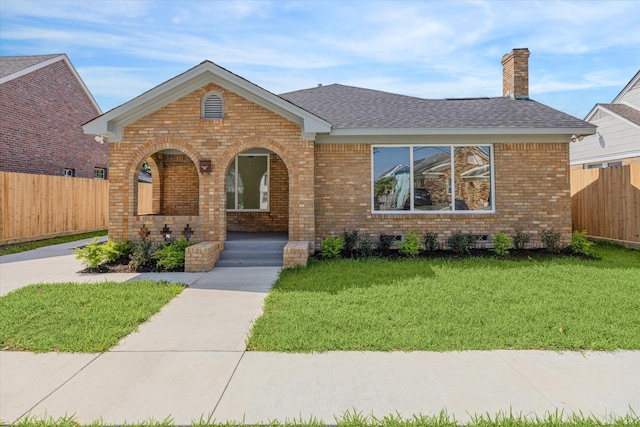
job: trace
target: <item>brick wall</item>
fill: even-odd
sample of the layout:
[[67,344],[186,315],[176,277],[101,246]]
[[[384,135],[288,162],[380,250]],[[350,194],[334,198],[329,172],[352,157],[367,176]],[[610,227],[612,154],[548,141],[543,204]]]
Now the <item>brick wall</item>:
[[544,229],[553,228],[562,232],[567,237],[571,231],[568,143],[510,143],[494,145],[495,199],[495,213],[427,214],[415,213],[371,214],[371,146],[366,144],[316,144],[316,232],[315,245],[319,246],[320,241],[328,235],[336,235],[346,230],[357,230],[371,233],[376,239],[379,234],[404,234],[412,230],[437,232],[442,242],[454,232],[459,231],[492,235],[498,232],[512,233],[522,229],[532,234],[534,244],[539,244],[539,233]]
[[[124,128],[123,141],[110,143],[110,238],[135,239],[140,226],[153,220],[153,216],[136,216],[137,171],[144,160],[155,153],[180,151],[185,162],[198,166],[200,160],[211,160],[212,170],[210,174],[198,174],[197,192],[188,195],[189,200],[196,200],[201,224],[196,232],[199,240],[220,241],[226,238],[227,222],[225,182],[227,168],[236,155],[253,148],[263,148],[272,151],[271,217],[237,219],[237,215],[230,215],[230,228],[256,222],[259,228],[272,226],[280,231],[288,228],[290,238],[297,241],[313,241],[315,234],[313,181],[314,162],[313,142],[302,139],[300,126],[215,84],[208,84]],[[209,91],[216,91],[224,98],[224,119],[201,119],[201,97]],[[168,194],[162,193],[161,197],[161,210],[169,210]],[[155,155],[154,160],[161,176],[164,172],[160,156]],[[179,201],[181,196],[174,194]]]
[[76,177],[93,178],[94,167],[108,168],[108,145],[97,143],[91,135],[84,135],[81,125],[99,114],[64,61],[59,61],[50,65],[2,84],[0,84],[0,146],[2,150],[0,157],[0,170],[33,174],[62,175],[65,168],[75,169]]
[[159,171],[159,179],[160,183],[159,187],[161,192],[160,201],[161,199],[160,215],[198,215],[199,203],[199,174],[193,161],[186,156],[181,154],[166,154],[162,155],[162,167]]

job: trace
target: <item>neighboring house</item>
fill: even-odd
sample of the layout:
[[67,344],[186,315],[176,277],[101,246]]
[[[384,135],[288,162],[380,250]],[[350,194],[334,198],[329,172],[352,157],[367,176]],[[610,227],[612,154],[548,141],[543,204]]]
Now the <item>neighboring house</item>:
[[[109,238],[134,240],[144,236],[160,242],[164,229],[180,232],[188,224],[195,233],[193,238],[218,251],[224,244],[228,231],[287,231],[290,243],[285,247],[284,266],[305,263],[310,249],[319,247],[323,238],[351,230],[370,233],[375,239],[381,234],[403,235],[413,230],[437,232],[441,242],[457,231],[490,236],[522,230],[531,233],[536,245],[543,230],[556,229],[566,237],[571,233],[571,209],[569,175],[569,146],[571,137],[595,134],[594,125],[528,99],[528,49],[515,49],[503,57],[503,97],[430,100],[335,84],[283,94],[278,96],[208,61],[204,62],[85,124],[85,133],[108,137],[111,157]],[[138,171],[145,160],[151,168],[154,188],[152,216],[137,213]]]
[[585,120],[597,126],[597,134],[581,138],[577,138],[570,148],[571,168],[576,169],[600,168],[614,166],[620,166],[635,163],[640,163],[640,70],[624,88],[609,104],[596,104],[586,117]]
[[100,114],[101,110],[65,54],[31,56],[0,56],[0,157],[0,171],[106,179],[108,174],[108,145],[96,142],[92,136],[83,133],[82,124]]

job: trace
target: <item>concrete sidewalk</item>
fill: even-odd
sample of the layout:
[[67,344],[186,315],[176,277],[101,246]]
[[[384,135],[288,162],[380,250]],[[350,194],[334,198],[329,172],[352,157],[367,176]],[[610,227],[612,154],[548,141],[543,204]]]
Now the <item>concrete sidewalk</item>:
[[[189,283],[188,288],[115,348],[103,354],[33,354],[25,352],[0,351],[0,422],[11,423],[26,415],[58,417],[73,414],[81,424],[100,419],[109,425],[171,417],[178,426],[202,419],[234,420],[252,424],[271,420],[316,419],[332,424],[347,411],[357,410],[380,417],[398,412],[406,418],[419,413],[433,415],[445,410],[463,422],[475,414],[495,415],[499,411],[530,416],[563,410],[567,413],[580,412],[604,419],[640,411],[640,352],[615,352],[472,351],[442,353],[420,352],[331,352],[316,354],[292,354],[245,352],[245,339],[252,322],[261,312],[263,300],[279,272],[279,268],[218,268],[209,273],[130,274],[111,275],[109,280],[127,280],[133,278],[160,278]],[[41,254],[23,254],[20,259],[0,257],[1,290],[16,288],[37,277],[39,281],[102,281],[105,275],[80,275],[62,247],[48,250],[56,262]],[[16,273],[20,266],[26,266],[25,278]]]

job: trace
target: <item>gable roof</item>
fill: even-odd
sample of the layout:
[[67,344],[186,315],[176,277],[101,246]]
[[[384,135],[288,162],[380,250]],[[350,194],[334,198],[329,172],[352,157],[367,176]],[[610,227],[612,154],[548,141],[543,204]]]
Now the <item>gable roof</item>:
[[314,88],[281,94],[281,97],[332,123],[332,135],[395,134],[466,134],[474,133],[523,134],[590,134],[595,132],[595,126],[584,121],[529,99],[514,99],[510,97],[442,99],[426,99],[337,84],[331,84]]
[[[63,54],[53,54],[49,55],[21,56],[1,56],[0,59],[0,83],[11,80],[27,73],[34,71],[60,59]],[[54,61],[50,60],[55,59]]]
[[628,105],[622,104],[597,104],[605,110],[613,113],[637,126],[640,126],[640,110],[634,108]]
[[613,100],[612,103],[616,103],[620,102],[623,97],[637,85],[640,81],[640,69],[635,75],[629,82],[622,90]]
[[586,117],[585,120],[590,121],[596,120],[600,118],[599,114],[600,112],[613,117],[621,121],[626,122],[635,127],[640,127],[640,110],[634,108],[625,104],[596,104]]
[[204,61],[198,65],[127,102],[84,124],[83,128],[85,133],[108,136],[112,142],[121,140],[124,127],[205,85],[212,82],[288,119],[301,125],[302,132],[308,133],[329,132],[331,128],[331,124],[311,113],[262,88],[210,61]]
[[596,127],[589,123],[529,99],[514,99],[509,97],[444,99],[426,99],[355,87],[335,84],[276,95],[209,61],[204,62],[94,119],[82,125],[85,133],[107,136],[113,141],[121,140],[124,127],[205,85],[212,82],[301,125],[303,133],[312,134],[320,133],[334,135],[454,135],[493,134],[536,135],[567,134],[587,135],[595,133]]
[[67,66],[97,111],[101,113],[102,111],[82,79],[70,61],[66,54],[51,54],[47,55],[17,56],[0,56],[0,85],[43,68],[59,61],[63,61]]

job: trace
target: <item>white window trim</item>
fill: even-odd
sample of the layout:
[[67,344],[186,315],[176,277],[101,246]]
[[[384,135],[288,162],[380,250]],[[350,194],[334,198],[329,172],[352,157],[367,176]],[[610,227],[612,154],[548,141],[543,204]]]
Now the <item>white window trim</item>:
[[[495,214],[496,197],[495,188],[495,181],[494,144],[488,143],[481,143],[477,144],[371,144],[371,172],[370,187],[371,213],[375,215],[379,214],[386,215],[390,214],[403,215],[449,215],[453,214],[472,215]],[[409,148],[410,183],[411,205],[413,207],[414,183],[414,164],[413,157],[414,147],[431,147],[436,146],[450,147],[451,163],[452,168],[451,181],[452,194],[451,210],[441,210],[433,211],[409,209],[410,210],[375,210],[374,201],[374,184],[375,180],[374,161],[374,148],[394,148],[405,147]],[[454,156],[456,147],[481,147],[486,146],[490,147],[491,194],[491,209],[483,210],[455,210],[455,167]]]
[[[107,169],[105,168],[98,167],[94,167],[94,179],[96,179],[105,180],[107,175]],[[99,170],[102,171],[102,177],[97,177],[95,172]]]
[[[224,99],[220,93],[216,91],[210,91],[205,94],[201,99],[201,119],[206,120],[222,120],[224,117],[225,106]],[[221,102],[221,117],[205,117],[205,103],[207,99],[213,95],[219,97]]]
[[[233,160],[236,173],[236,178],[234,182],[235,190],[235,204],[236,208],[232,209],[227,209],[227,212],[270,212],[270,198],[271,194],[270,181],[270,154],[260,154],[244,153],[236,156]],[[238,165],[238,161],[239,157],[266,157],[267,163],[267,190],[268,194],[267,209],[237,209],[238,197],[238,181],[237,177]],[[226,180],[226,173],[225,175],[225,182]],[[225,196],[226,198],[226,191]]]

